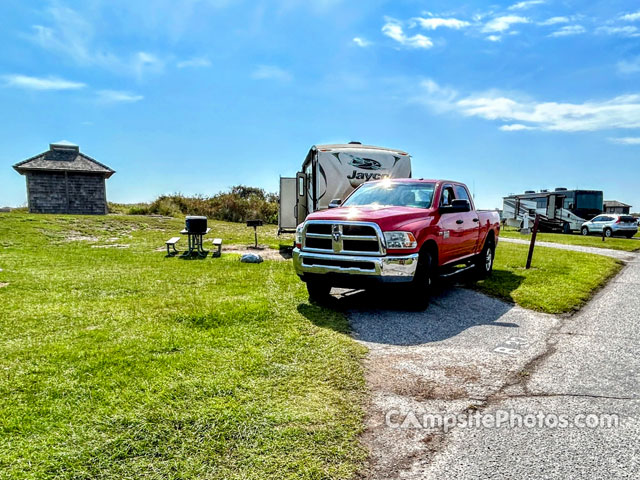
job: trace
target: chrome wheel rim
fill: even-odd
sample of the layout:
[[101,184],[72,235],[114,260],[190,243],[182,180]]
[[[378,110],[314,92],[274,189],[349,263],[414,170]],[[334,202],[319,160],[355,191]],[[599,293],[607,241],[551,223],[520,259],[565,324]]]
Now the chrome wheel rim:
[[491,270],[493,258],[492,250],[489,248],[487,251],[485,261],[485,267],[487,272]]
[[607,237],[611,237],[611,230],[607,230],[606,229],[605,234]]

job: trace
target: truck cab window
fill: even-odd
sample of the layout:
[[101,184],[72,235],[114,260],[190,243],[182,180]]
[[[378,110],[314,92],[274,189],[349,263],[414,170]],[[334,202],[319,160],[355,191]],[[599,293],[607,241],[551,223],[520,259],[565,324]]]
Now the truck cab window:
[[441,196],[440,205],[441,206],[448,206],[452,204],[452,202],[456,197],[453,189],[451,186],[447,186],[443,188]]
[[455,185],[454,189],[455,191],[455,198],[457,199],[461,199],[469,201],[471,204],[471,201],[467,191],[466,188],[460,185]]

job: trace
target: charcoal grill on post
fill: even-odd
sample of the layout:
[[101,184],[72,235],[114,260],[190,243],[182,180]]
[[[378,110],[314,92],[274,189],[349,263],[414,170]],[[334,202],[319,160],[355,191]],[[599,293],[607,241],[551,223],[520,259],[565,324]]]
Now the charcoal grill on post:
[[248,227],[253,227],[254,229],[255,244],[254,249],[258,249],[257,227],[263,225],[263,221],[261,220],[248,220],[246,223]]
[[180,233],[188,236],[188,249],[185,253],[185,256],[197,255],[205,258],[208,252],[203,249],[203,236],[209,233],[210,229],[207,226],[207,217],[201,216],[187,216],[185,220],[185,229]]

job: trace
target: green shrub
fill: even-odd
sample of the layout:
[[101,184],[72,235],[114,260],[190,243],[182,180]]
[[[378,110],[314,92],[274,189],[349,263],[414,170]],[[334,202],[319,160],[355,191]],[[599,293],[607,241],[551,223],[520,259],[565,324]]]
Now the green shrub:
[[152,214],[167,216],[198,215],[206,216],[211,219],[236,222],[244,222],[250,219],[260,219],[267,223],[277,224],[278,204],[278,195],[259,188],[240,185],[232,187],[228,192],[222,192],[210,197],[198,195],[199,196],[188,197],[181,194],[162,195],[149,204],[141,204],[127,205],[109,203],[109,209],[110,213],[121,213],[133,215],[148,215]]

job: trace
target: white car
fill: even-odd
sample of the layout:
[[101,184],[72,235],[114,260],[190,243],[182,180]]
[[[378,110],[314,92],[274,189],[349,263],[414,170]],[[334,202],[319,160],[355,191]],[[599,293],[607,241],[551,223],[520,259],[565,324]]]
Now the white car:
[[633,237],[638,231],[638,224],[635,218],[630,215],[608,214],[602,214],[595,217],[591,220],[583,223],[581,229],[582,235],[597,234],[603,234],[607,237],[618,236],[625,236],[629,238]]

